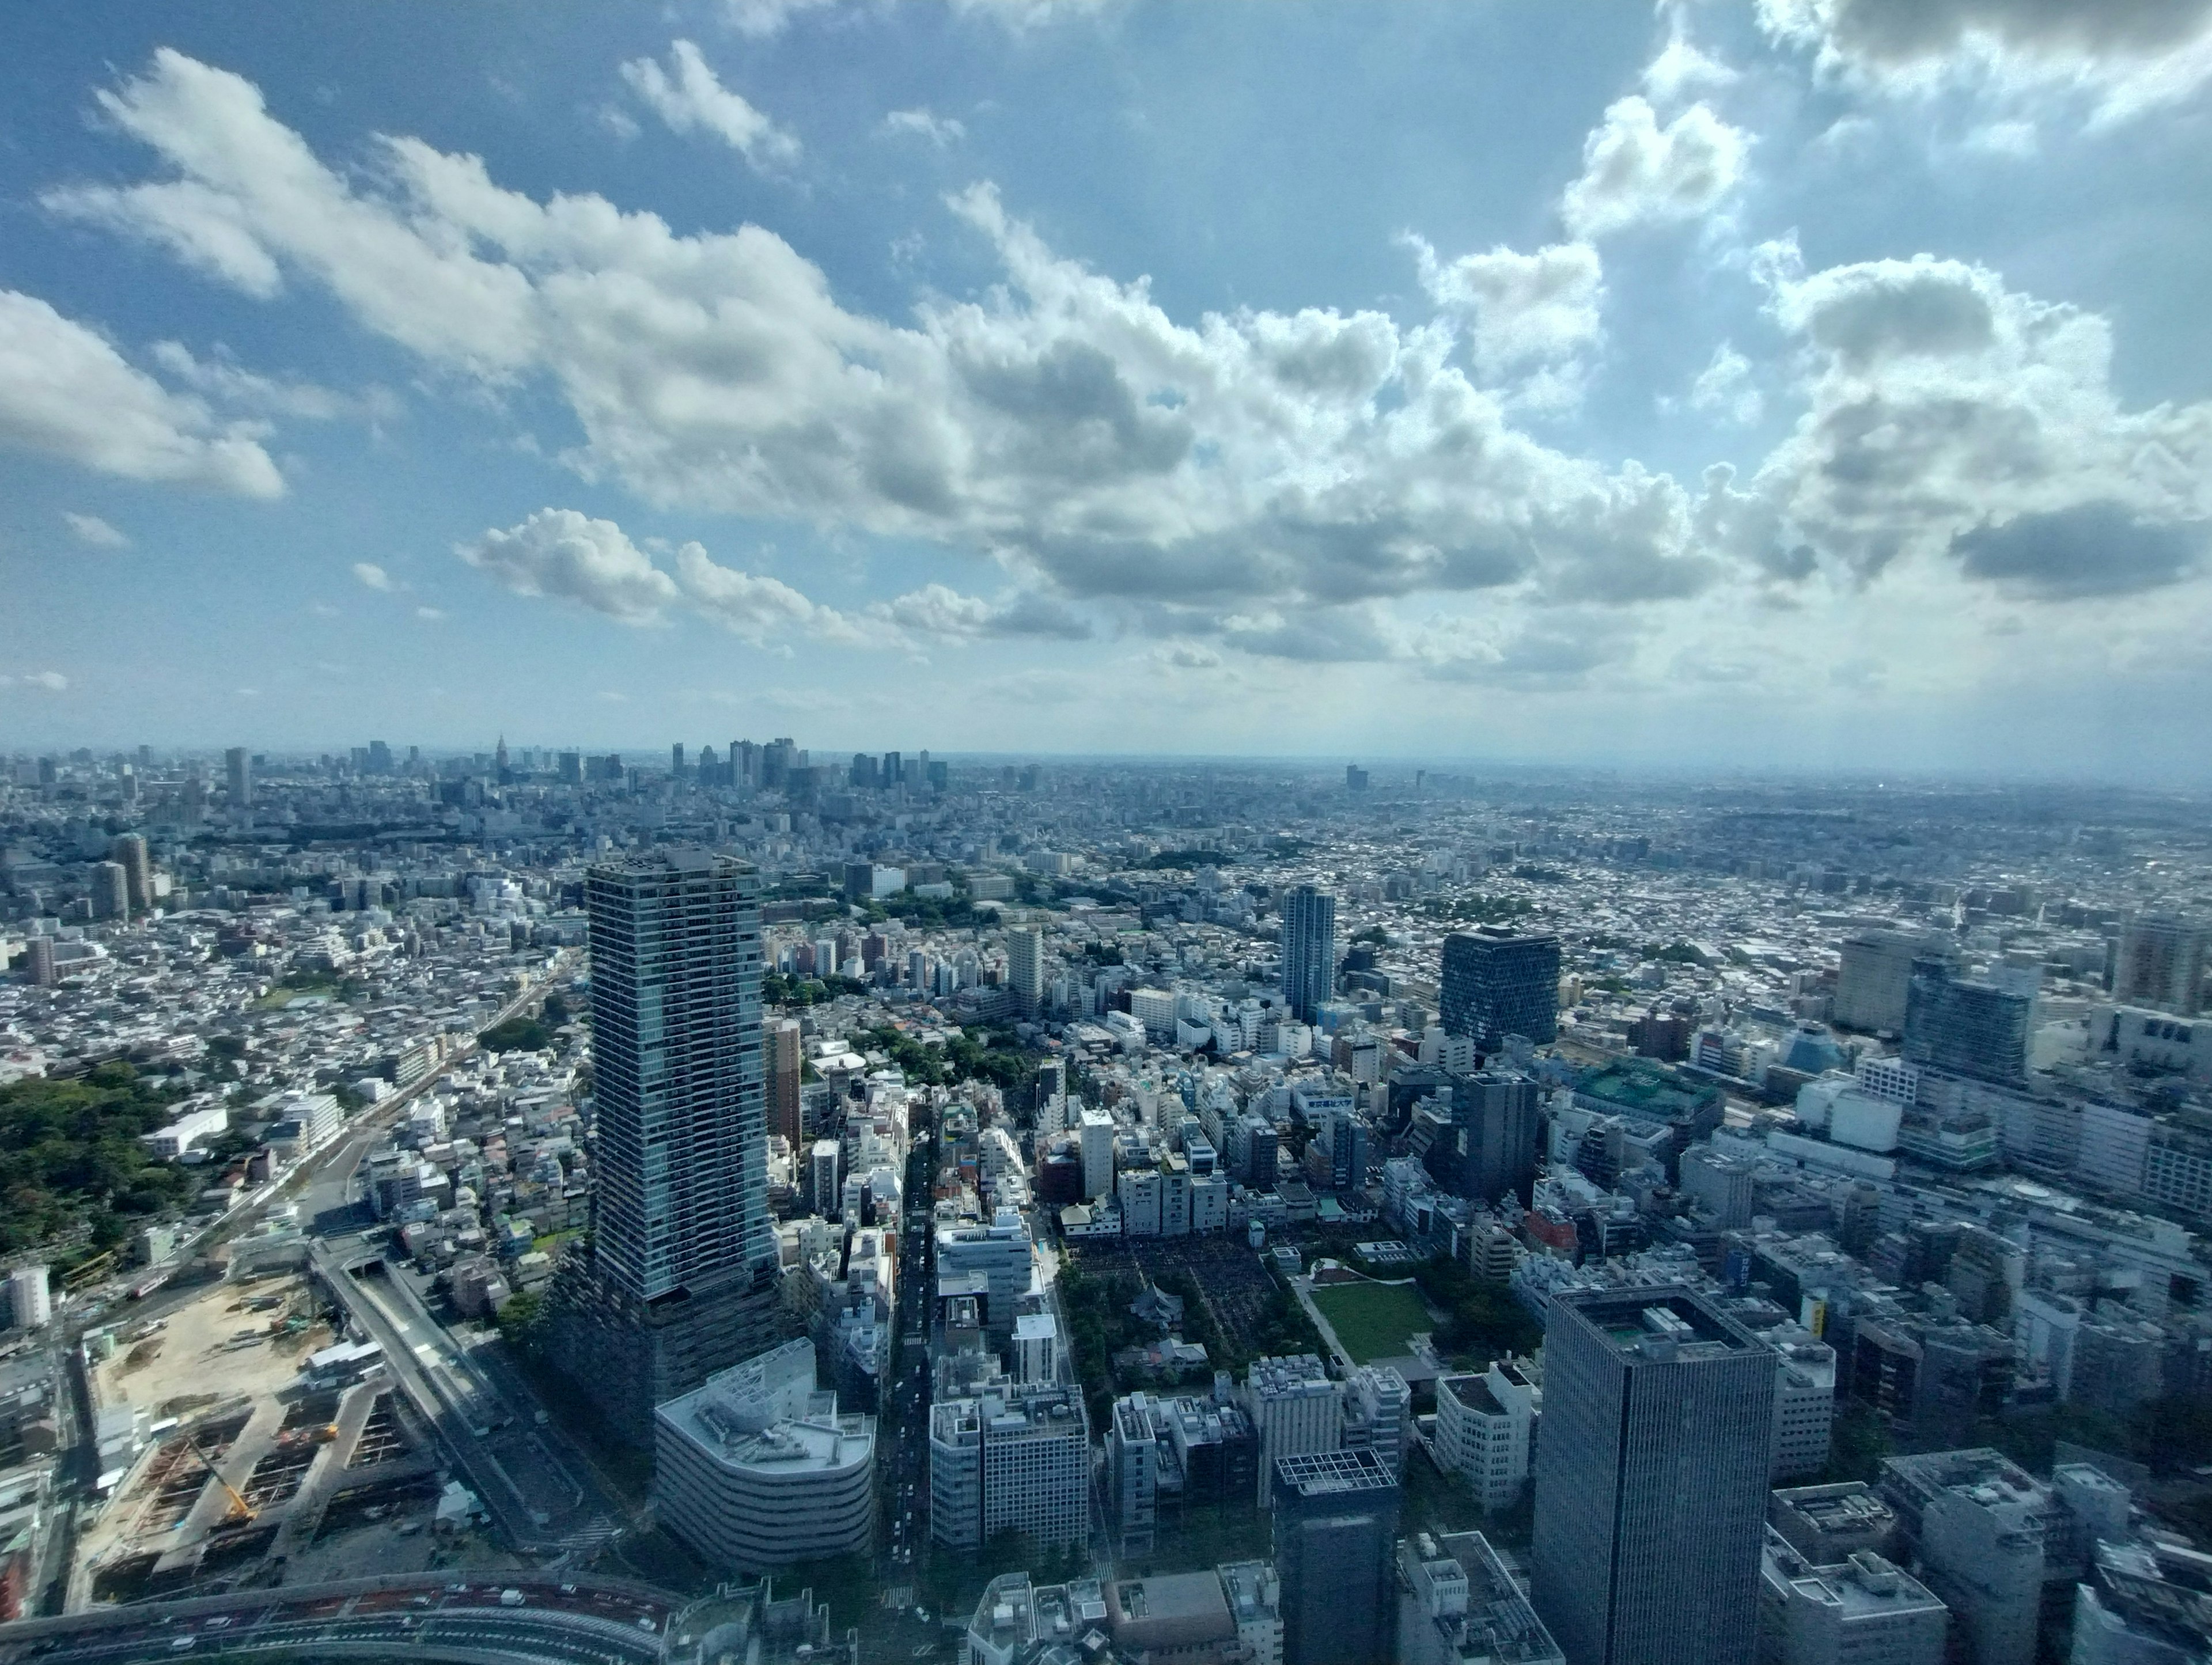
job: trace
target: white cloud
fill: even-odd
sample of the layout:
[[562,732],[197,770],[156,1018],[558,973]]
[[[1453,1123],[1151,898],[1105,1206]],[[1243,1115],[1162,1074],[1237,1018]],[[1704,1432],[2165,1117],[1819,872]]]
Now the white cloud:
[[954,641],[1030,636],[1069,640],[1088,639],[1093,633],[1089,623],[1062,604],[1033,592],[1021,593],[994,602],[961,593],[941,583],[932,583],[881,605],[874,611],[878,617],[901,629]]
[[1480,377],[1493,383],[1528,367],[1556,363],[1597,346],[1602,337],[1601,309],[1606,294],[1599,252],[1586,242],[1553,246],[1526,255],[1501,246],[1490,252],[1441,263],[1425,240],[1411,237],[1424,289],[1437,305],[1466,322],[1470,331],[1472,355]]
[[758,575],[717,565],[697,542],[682,544],[676,555],[676,579],[685,597],[701,614],[755,646],[763,645],[770,635],[794,629],[823,639],[851,644],[862,641],[862,633],[835,610],[816,604],[792,586],[769,575]]
[[787,165],[798,159],[799,142],[737,93],[723,87],[694,42],[678,39],[671,44],[672,73],[650,58],[623,63],[619,72],[632,89],[672,130],[682,135],[702,130],[720,137],[757,168]]
[[1753,380],[1750,362],[1725,341],[1717,349],[1711,362],[1694,381],[1689,398],[1691,409],[1711,412],[1729,422],[1741,425],[1757,422],[1763,411],[1763,398]]
[[754,39],[770,39],[782,33],[796,15],[829,5],[832,0],[724,0],[723,10],[729,25],[739,33]]
[[266,377],[242,368],[225,353],[209,360],[197,357],[179,342],[164,341],[155,343],[149,355],[157,365],[182,384],[219,403],[271,416],[307,421],[328,421],[350,417],[371,421],[389,420],[401,410],[398,398],[386,388],[373,388],[357,398],[300,380]]
[[126,362],[111,343],[90,329],[64,317],[42,299],[0,289],[0,445],[58,459],[98,471],[137,481],[194,485],[261,499],[283,495],[283,479],[250,427],[220,422],[199,400],[173,392]]
[[418,605],[415,610],[415,617],[421,621],[429,623],[441,622],[448,616],[444,611],[431,605]]
[[0,674],[0,690],[18,687],[47,692],[63,692],[69,687],[69,678],[61,673],[49,670],[15,675]]
[[1698,48],[1679,27],[1671,33],[1668,43],[1645,69],[1642,83],[1654,101],[1662,107],[1670,107],[1700,92],[1726,88],[1740,78],[1737,71]]
[[106,549],[121,549],[130,547],[131,540],[123,532],[99,516],[64,511],[62,517],[79,542],[93,547]]
[[358,582],[373,590],[384,592],[391,592],[396,588],[393,581],[383,568],[374,563],[365,562],[354,562],[350,570]]
[[1017,35],[1069,19],[1095,15],[1109,9],[1114,0],[951,0],[951,9],[957,15],[987,18]]
[[1704,216],[1731,191],[1742,177],[1747,143],[1745,134],[1721,120],[1708,106],[1699,101],[1662,127],[1651,104],[1638,94],[1616,100],[1585,143],[1583,173],[1565,192],[1561,213],[1569,231],[1580,240],[1601,237],[1638,225],[1676,223]]
[[2110,382],[2111,329],[2102,316],[2010,290],[1987,268],[1929,257],[1859,263],[1803,276],[1792,243],[1761,251],[1774,319],[1805,345],[1808,411],[1743,495],[1729,490],[1740,513],[1766,522],[1769,550],[1806,544],[1863,580],[1904,559],[1952,556],[1966,574],[2022,595],[2078,597],[2152,588],[2199,569],[2212,523],[2212,403],[2124,410]]
[[548,508],[538,511],[511,529],[487,531],[474,543],[456,546],[459,556],[519,595],[555,597],[572,600],[629,625],[656,623],[678,594],[675,582],[653,565],[614,522],[588,518],[575,511]]
[[2097,121],[2119,121],[2184,99],[2212,78],[2212,0],[1759,0],[1758,16],[1771,37],[1816,51],[1819,67],[1826,75],[1911,96],[1963,84],[2003,97],[2029,92],[2070,89],[2090,101]]
[[941,149],[965,137],[965,127],[957,118],[937,115],[926,107],[916,107],[889,112],[883,120],[883,130],[887,135],[920,137]]

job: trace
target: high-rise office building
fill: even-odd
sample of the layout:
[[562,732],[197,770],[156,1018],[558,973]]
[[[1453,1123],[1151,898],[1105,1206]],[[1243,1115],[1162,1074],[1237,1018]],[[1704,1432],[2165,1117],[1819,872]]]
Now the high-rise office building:
[[1030,926],[1012,930],[1006,938],[1009,981],[1024,1016],[1036,1013],[1042,1000],[1044,962],[1042,929]]
[[1558,938],[1552,935],[1524,935],[1485,927],[1471,933],[1454,933],[1445,939],[1442,957],[1439,1023],[1449,1035],[1472,1036],[1485,1049],[1495,1048],[1507,1035],[1516,1035],[1540,1044],[1556,1040],[1560,955]]
[[1376,1451],[1364,1448],[1285,1456],[1273,1465],[1273,1537],[1282,1596],[1283,1665],[1368,1665],[1389,1658],[1395,1593],[1395,1559],[1401,1504],[1399,1484]]
[[118,835],[111,844],[110,859],[125,869],[128,904],[132,912],[143,912],[150,908],[152,900],[152,880],[149,848],[146,838],[141,834]]
[[233,747],[227,750],[225,755],[226,775],[230,807],[234,811],[250,807],[252,800],[252,773],[248,753],[244,747]]
[[1954,977],[1947,962],[1929,957],[1914,962],[1901,1052],[1905,1060],[1918,1066],[2000,1084],[2015,1084],[2024,1080],[2034,1000],[2032,994],[1985,982]]
[[1933,939],[1906,932],[1872,931],[1849,935],[1841,944],[1838,971],[1831,1017],[1836,1025],[1865,1033],[1900,1035],[1905,1026],[1913,962],[1936,951]]
[[1541,1460],[1537,1463],[1532,1600],[1571,1665],[1749,1665],[1753,1661],[1776,1376],[1774,1350],[1698,1293],[1662,1286],[1554,1296],[1547,1327]]
[[1425,1162],[1437,1184],[1452,1194],[1492,1205],[1508,1190],[1526,1203],[1534,1181],[1540,1135],[1541,1092],[1535,1081],[1515,1071],[1487,1070],[1451,1078],[1450,1121],[1428,1149]]
[[2205,927],[2172,915],[2141,915],[2124,923],[2115,951],[2110,989],[2116,1002],[2153,1008],[2182,1016],[2197,1016],[2203,1009],[2203,994],[2212,935]]
[[568,1370],[621,1433],[642,1443],[651,1438],[653,1409],[776,1340],[778,1255],[766,1200],[766,1094],[761,1030],[761,944],[757,872],[736,859],[694,848],[666,848],[592,867],[586,875],[594,1017],[596,1186],[590,1261],[566,1267],[556,1303]]
[[1283,900],[1282,986],[1285,1002],[1302,1022],[1315,1022],[1320,1005],[1330,998],[1334,985],[1334,896],[1310,884],[1294,887]]

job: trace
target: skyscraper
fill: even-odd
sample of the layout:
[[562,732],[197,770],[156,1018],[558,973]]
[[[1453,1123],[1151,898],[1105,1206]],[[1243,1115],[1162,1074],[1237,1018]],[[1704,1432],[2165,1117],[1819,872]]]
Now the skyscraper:
[[130,913],[127,870],[118,862],[109,860],[93,863],[91,870],[91,901],[94,917],[97,919],[126,919]]
[[783,1018],[768,1024],[763,1035],[769,1095],[769,1131],[787,1139],[794,1156],[799,1152],[803,1133],[800,1089],[803,1072],[802,1026],[796,1019]]
[[1515,1071],[1486,1071],[1452,1077],[1450,1126],[1429,1149],[1426,1163],[1437,1182],[1453,1194],[1485,1204],[1494,1204],[1504,1192],[1513,1191],[1525,1202],[1534,1179],[1540,1133],[1540,1091],[1534,1080]]
[[1285,1003],[1302,1022],[1315,1022],[1319,1006],[1333,993],[1334,963],[1334,896],[1310,884],[1295,886],[1283,899],[1283,992]]
[[1556,1040],[1560,955],[1558,939],[1552,935],[1518,935],[1505,930],[1483,927],[1472,933],[1454,933],[1445,939],[1442,956],[1440,1024],[1448,1034],[1470,1036],[1486,1050],[1493,1048],[1508,1035],[1516,1035],[1540,1044]]
[[1571,1665],[1749,1665],[1754,1657],[1776,1373],[1774,1350],[1691,1290],[1644,1287],[1555,1296],[1547,1329],[1542,1461],[1537,1465],[1532,1599]]
[[1273,1528],[1274,1555],[1283,1595],[1283,1665],[1370,1665],[1390,1656],[1389,1639],[1395,1601],[1395,1557],[1401,1502],[1398,1485],[1383,1459],[1370,1448],[1283,1456],[1273,1464]]
[[778,1254],[767,1206],[765,1088],[761,1030],[761,947],[757,872],[740,860],[694,848],[669,848],[592,867],[587,875],[594,1025],[596,1197],[589,1262],[565,1267],[556,1306],[568,1370],[621,1434],[641,1443],[651,1439],[653,1408],[771,1345],[776,1338]]
[[1044,966],[1042,930],[1033,927],[1013,929],[1006,937],[1009,981],[1025,1016],[1036,1013],[1042,1000]]
[[1940,1071],[2002,1084],[2024,1080],[2033,1000],[2030,994],[1986,982],[1954,978],[1946,961],[1924,957],[1913,963],[1901,1052],[1907,1061]]
[[228,787],[230,807],[234,811],[250,807],[252,800],[252,777],[248,753],[244,747],[233,747],[226,750],[225,759]]
[[1913,961],[1937,951],[1932,939],[1904,932],[1869,930],[1844,939],[1831,1018],[1838,1026],[1869,1033],[1902,1034]]
[[128,904],[132,912],[143,912],[151,907],[152,884],[149,846],[146,838],[141,834],[122,834],[114,838],[111,846],[111,860],[125,869]]
[[2117,947],[2110,989],[2116,1002],[2155,1008],[2185,1017],[2197,1015],[2203,1008],[2203,993],[2212,932],[2173,915],[2142,915],[2125,922]]

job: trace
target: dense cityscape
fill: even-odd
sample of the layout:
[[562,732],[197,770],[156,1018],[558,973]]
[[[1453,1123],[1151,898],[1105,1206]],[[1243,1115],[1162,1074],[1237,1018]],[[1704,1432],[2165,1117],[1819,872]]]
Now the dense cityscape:
[[0,793],[0,1138],[10,1314],[0,1367],[0,1517],[8,1659],[135,1658],[231,1650],[568,1659],[1340,1662],[2194,1660],[2212,1638],[2212,1023],[2204,1017],[2212,862],[2202,799],[2087,789],[1793,777],[1632,780],[1559,770],[821,753],[787,738],[597,755],[500,741],[466,756],[372,742],[339,753],[91,751],[14,757]]

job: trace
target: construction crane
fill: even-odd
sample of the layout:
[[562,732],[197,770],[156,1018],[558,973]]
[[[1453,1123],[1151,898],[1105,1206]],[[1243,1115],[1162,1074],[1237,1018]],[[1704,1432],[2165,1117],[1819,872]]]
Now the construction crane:
[[229,1499],[230,1505],[226,1519],[248,1523],[258,1517],[258,1511],[252,1507],[242,1495],[224,1479],[215,1463],[200,1447],[193,1435],[187,1433],[183,1436],[188,1448]]

